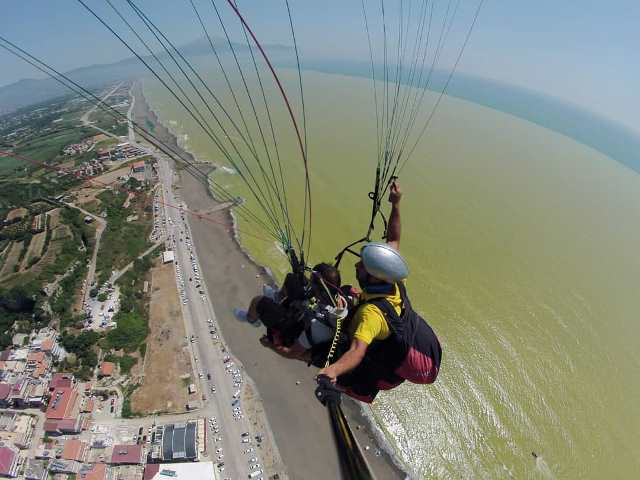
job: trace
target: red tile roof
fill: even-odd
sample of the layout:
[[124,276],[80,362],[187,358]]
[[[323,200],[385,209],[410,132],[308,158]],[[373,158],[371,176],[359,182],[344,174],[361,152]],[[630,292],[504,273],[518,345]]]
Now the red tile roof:
[[42,362],[37,365],[32,375],[34,378],[38,378],[43,375],[46,371],[48,367],[48,365],[46,362]]
[[142,445],[114,445],[111,460],[111,464],[142,464]]
[[47,338],[42,341],[41,346],[41,350],[46,352],[52,350],[54,345],[54,342],[52,338]]
[[56,388],[52,393],[46,413],[46,419],[63,419],[72,417],[73,411],[78,395],[75,389],[63,387],[61,388]]
[[104,361],[101,363],[100,370],[100,375],[103,376],[111,376],[113,373],[115,368],[115,364],[111,362]]
[[145,468],[144,473],[143,480],[152,480],[157,473],[158,473],[160,468],[160,464],[147,464]]
[[4,400],[8,397],[11,390],[11,385],[6,383],[0,383],[0,400]]
[[87,444],[79,440],[72,439],[65,442],[62,454],[62,458],[66,460],[72,460],[82,462],[84,461],[86,456]]
[[107,468],[105,464],[98,463],[100,464],[94,464],[91,470],[80,472],[76,477],[82,480],[104,480],[106,477],[106,470]]
[[8,447],[0,447],[0,475],[7,476],[9,475],[14,459],[16,455],[16,451]]
[[27,357],[27,361],[31,361],[40,362],[44,361],[45,357],[45,352],[39,351],[41,352],[29,352]]
[[69,373],[55,373],[52,378],[49,385],[50,389],[64,387],[71,387],[73,380],[73,374]]
[[67,419],[59,420],[53,419],[45,420],[43,428],[45,432],[80,432],[81,426],[77,424],[77,419],[71,418]]

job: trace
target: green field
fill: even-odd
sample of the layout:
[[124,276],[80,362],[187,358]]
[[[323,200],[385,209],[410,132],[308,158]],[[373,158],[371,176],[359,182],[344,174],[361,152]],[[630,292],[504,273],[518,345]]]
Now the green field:
[[64,147],[69,144],[76,143],[87,137],[95,134],[94,130],[89,128],[78,128],[70,130],[64,130],[41,136],[27,141],[17,147],[15,151],[19,154],[32,159],[37,162],[50,162],[60,156]]
[[0,156],[0,176],[10,175],[10,174],[14,173],[15,169],[25,164],[24,162],[18,159],[11,157]]
[[98,110],[91,114],[90,119],[93,125],[97,127],[119,136],[127,135],[128,131],[128,127],[127,123],[119,123],[121,120],[116,119],[109,113],[99,110]]

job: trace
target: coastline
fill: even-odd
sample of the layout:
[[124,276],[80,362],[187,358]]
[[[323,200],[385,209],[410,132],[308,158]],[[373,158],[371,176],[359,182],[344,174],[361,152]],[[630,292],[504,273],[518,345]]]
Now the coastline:
[[[269,268],[258,265],[241,243],[237,231],[235,218],[231,209],[212,211],[220,204],[202,182],[189,175],[184,175],[182,169],[175,169],[178,179],[177,188],[192,213],[206,215],[208,222],[193,216],[190,220],[193,241],[202,264],[202,271],[218,321],[230,350],[242,361],[243,368],[251,379],[258,401],[265,413],[283,463],[281,468],[291,478],[338,478],[339,465],[326,411],[314,398],[315,370],[303,363],[284,359],[259,344],[258,339],[264,331],[236,320],[231,312],[234,307],[244,307],[253,296],[261,292],[262,284],[274,284]],[[352,428],[377,478],[406,478],[399,461],[391,452],[382,432],[364,406],[344,397],[343,407]],[[215,168],[211,164],[198,162],[194,155],[180,145],[176,137],[163,123],[146,102],[139,81],[135,92],[137,107],[144,112],[144,118],[137,117],[136,121],[144,125],[147,120],[153,123],[155,135],[210,172]]]

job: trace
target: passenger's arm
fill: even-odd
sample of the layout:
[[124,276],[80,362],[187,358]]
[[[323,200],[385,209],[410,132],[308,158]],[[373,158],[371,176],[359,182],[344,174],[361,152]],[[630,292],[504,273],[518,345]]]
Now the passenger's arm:
[[399,251],[401,233],[400,202],[402,195],[399,185],[397,181],[393,181],[390,186],[389,201],[392,206],[387,228],[387,243],[394,248]]
[[350,349],[335,363],[319,371],[319,375],[325,375],[330,378],[332,382],[336,382],[337,377],[354,369],[359,365],[364,357],[368,347],[368,344],[356,338],[354,338],[351,343]]

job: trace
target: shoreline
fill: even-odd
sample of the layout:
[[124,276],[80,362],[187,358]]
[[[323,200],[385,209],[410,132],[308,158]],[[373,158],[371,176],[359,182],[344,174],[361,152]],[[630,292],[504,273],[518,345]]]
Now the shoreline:
[[[257,343],[262,330],[237,321],[231,312],[233,307],[244,307],[254,295],[260,293],[262,284],[275,284],[270,270],[256,262],[240,241],[236,219],[231,208],[206,214],[211,223],[190,219],[193,241],[202,264],[202,271],[219,322],[230,350],[239,358],[252,381],[261,407],[265,413],[283,463],[284,472],[291,478],[333,478],[328,472],[338,472],[338,460],[326,413],[313,396],[315,369],[307,368],[304,363],[282,358]],[[407,478],[409,474],[393,452],[366,406],[345,397],[343,401],[344,411],[376,478]],[[177,187],[183,200],[192,212],[204,214],[219,204],[205,184],[191,175],[183,175],[184,169],[174,169],[178,178]],[[194,155],[180,145],[177,137],[159,118],[146,101],[140,82],[136,82],[135,94],[139,108],[144,111],[145,118],[153,123],[155,135],[182,153],[200,167],[206,167],[208,176],[216,167],[210,163],[198,161]]]

